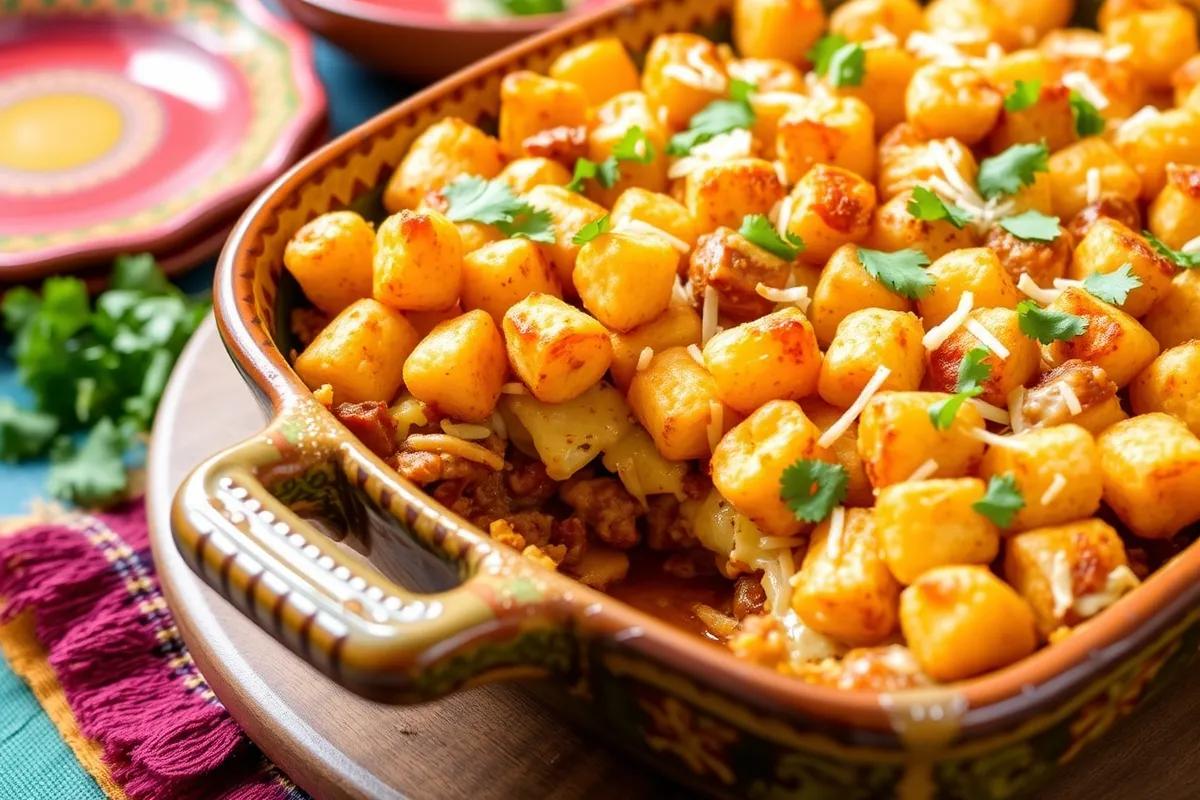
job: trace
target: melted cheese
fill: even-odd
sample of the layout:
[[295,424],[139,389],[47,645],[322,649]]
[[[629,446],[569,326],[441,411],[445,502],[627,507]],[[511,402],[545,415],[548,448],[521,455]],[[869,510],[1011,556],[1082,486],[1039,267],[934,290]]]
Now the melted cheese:
[[1120,565],[1110,572],[1106,579],[1106,584],[1103,590],[1098,592],[1085,594],[1076,598],[1071,607],[1077,615],[1085,619],[1093,616],[1114,603],[1123,596],[1140,585],[1140,581],[1130,568],[1125,565]]
[[481,425],[466,423],[455,423],[443,418],[440,424],[442,431],[448,435],[468,440],[478,440],[487,439],[492,433],[491,429],[485,426]]
[[608,383],[598,383],[577,397],[562,403],[544,403],[529,395],[512,395],[502,398],[500,407],[514,416],[528,433],[538,457],[546,466],[547,475],[555,480],[566,480],[608,448],[618,443],[633,430],[630,410],[622,393]]
[[636,371],[641,371],[647,368],[651,362],[654,356],[654,350],[650,347],[644,347],[640,354],[636,366]]
[[1064,403],[1072,416],[1080,415],[1083,410],[1081,403],[1072,387],[1064,381],[1059,381],[1057,384],[1057,389]]

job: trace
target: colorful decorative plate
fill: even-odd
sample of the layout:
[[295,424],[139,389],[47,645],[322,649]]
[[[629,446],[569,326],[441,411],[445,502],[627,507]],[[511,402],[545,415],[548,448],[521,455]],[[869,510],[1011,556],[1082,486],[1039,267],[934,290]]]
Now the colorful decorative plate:
[[324,118],[325,96],[313,70],[310,40],[302,30],[273,16],[255,0],[0,0],[0,281],[17,281],[104,261],[123,251],[185,251],[238,211],[308,149]]

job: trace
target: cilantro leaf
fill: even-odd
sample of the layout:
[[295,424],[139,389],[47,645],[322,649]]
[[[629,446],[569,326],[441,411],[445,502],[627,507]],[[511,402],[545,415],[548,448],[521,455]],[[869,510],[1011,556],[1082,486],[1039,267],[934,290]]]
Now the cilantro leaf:
[[53,456],[53,461],[48,477],[47,488],[52,497],[83,506],[98,506],[110,503],[126,490],[128,482],[123,455],[126,441],[111,418],[106,417],[97,423],[77,450],[67,440],[62,439]]
[[830,60],[828,70],[825,76],[829,84],[834,87],[854,87],[862,85],[865,72],[865,50],[861,44],[856,43],[845,45],[834,52]]
[[619,161],[629,161],[647,165],[654,160],[656,153],[653,143],[649,140],[640,126],[634,125],[627,130],[620,141],[613,148],[612,157]]
[[1039,79],[1028,81],[1018,79],[1015,82],[1013,91],[1004,98],[1004,110],[1011,112],[1018,112],[1030,108],[1038,102],[1043,81]]
[[20,408],[12,399],[2,398],[0,402],[0,460],[12,463],[42,455],[58,432],[59,426],[58,420],[54,416]]
[[924,268],[929,265],[930,260],[923,252],[913,249],[904,249],[891,254],[859,247],[858,252],[859,262],[870,275],[892,291],[913,300],[920,299],[928,295],[935,285],[935,281]]
[[565,0],[500,0],[503,9],[513,16],[525,16],[560,13],[566,10]]
[[1014,477],[1010,473],[1000,476],[994,475],[990,478],[985,495],[982,499],[972,504],[972,508],[1002,529],[1006,529],[1010,527],[1015,516],[1026,504]]
[[1020,239],[1044,242],[1052,242],[1060,235],[1059,218],[1045,215],[1035,210],[1031,209],[1020,214],[1002,219],[998,223],[1002,228]]
[[598,219],[583,226],[573,237],[572,242],[576,245],[582,246],[608,231],[610,227],[610,215],[606,214]]
[[1094,296],[1103,301],[1118,306],[1123,305],[1126,301],[1129,293],[1143,284],[1133,272],[1131,264],[1126,263],[1118,269],[1110,273],[1094,273],[1087,275],[1083,281],[1083,288]]
[[784,469],[780,479],[780,499],[786,502],[798,520],[813,523],[819,522],[827,517],[835,507],[845,499],[849,478],[847,471],[839,464],[831,464],[820,460],[800,459]]
[[843,36],[836,34],[822,36],[805,54],[805,58],[812,64],[813,71],[820,75],[825,75],[829,70],[831,62],[835,53],[847,45],[848,41]]
[[925,187],[918,186],[913,189],[913,197],[908,201],[907,209],[914,218],[927,221],[947,220],[957,229],[962,229],[971,219],[971,214],[952,203],[948,203],[936,194]]
[[1073,116],[1077,135],[1082,138],[1099,134],[1104,132],[1106,125],[1104,118],[1100,115],[1096,107],[1075,90],[1071,90],[1068,99]]
[[1017,304],[1018,319],[1020,330],[1027,336],[1045,345],[1057,340],[1067,341],[1082,334],[1087,330],[1089,321],[1082,317],[1068,313],[1041,308],[1030,300],[1023,300]]
[[116,257],[109,285],[110,290],[127,290],[140,292],[148,296],[169,295],[181,295],[180,290],[170,282],[158,266],[153,256],[147,252],[135,255],[120,255]]
[[1003,194],[1015,194],[1023,187],[1033,184],[1036,172],[1048,172],[1049,150],[1045,142],[1038,144],[1016,144],[997,155],[983,160],[980,164],[977,180],[977,187],[984,198],[991,199]]
[[584,181],[588,179],[595,179],[604,189],[612,188],[620,178],[619,166],[615,157],[611,156],[598,164],[585,157],[581,157],[576,161],[572,181],[565,187],[575,192],[582,192],[584,187]]
[[472,221],[495,226],[508,237],[521,237],[544,243],[554,243],[553,218],[549,212],[536,209],[530,204],[515,195],[510,187],[501,181],[489,181],[473,176],[458,178],[442,189],[442,195],[448,204],[446,217],[454,222]]
[[1200,267],[1200,252],[1187,252],[1172,249],[1148,230],[1143,230],[1143,234],[1154,250],[1180,268],[1189,269]]
[[955,393],[949,397],[932,405],[929,410],[929,416],[934,427],[939,430],[946,430],[950,428],[958,411],[967,399],[979,396],[983,391],[982,383],[991,376],[991,366],[984,361],[990,353],[988,349],[981,347],[976,347],[967,352],[960,363]]
[[785,238],[780,236],[776,229],[764,214],[745,215],[738,233],[753,244],[787,261],[793,261],[805,248],[803,241],[796,235],[788,231]]
[[735,79],[730,82],[731,100],[715,100],[691,117],[688,129],[672,136],[668,145],[667,152],[672,155],[680,156],[685,155],[694,147],[711,139],[715,136],[737,129],[752,127],[756,121],[756,115],[749,101],[749,96],[754,90],[753,84]]

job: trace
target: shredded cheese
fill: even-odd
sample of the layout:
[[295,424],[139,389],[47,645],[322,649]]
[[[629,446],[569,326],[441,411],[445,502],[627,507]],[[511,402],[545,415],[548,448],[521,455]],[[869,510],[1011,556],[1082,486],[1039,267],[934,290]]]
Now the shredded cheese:
[[503,384],[501,387],[501,393],[508,395],[523,395],[527,393],[526,387],[522,383],[516,382],[509,382]]
[[1031,299],[1040,304],[1047,305],[1056,300],[1061,292],[1054,289],[1046,289],[1039,286],[1028,273],[1023,273],[1020,277],[1016,287]]
[[726,162],[751,156],[753,143],[752,136],[749,130],[739,128],[715,136],[710,140],[692,148],[687,155],[675,161],[668,169],[668,177],[673,179],[685,177],[700,168],[710,164]]
[[710,285],[706,285],[704,290],[702,312],[701,345],[706,345],[709,340],[715,334],[718,323],[719,305],[719,293]]
[[892,371],[885,366],[880,365],[856,399],[837,421],[826,430],[818,440],[818,446],[825,448],[831,447],[849,428],[861,413],[871,398],[875,394],[890,375]]
[[1056,278],[1053,281],[1054,288],[1060,291],[1070,288],[1081,288],[1084,286],[1083,281],[1070,279]]
[[973,292],[964,290],[957,307],[943,322],[928,331],[922,339],[922,343],[926,350],[934,350],[941,346],[957,329],[967,321],[973,306]]
[[402,446],[410,450],[441,453],[458,456],[467,460],[482,464],[496,470],[504,469],[505,463],[501,457],[478,444],[446,434],[414,434],[406,438]]
[[724,75],[713,68],[701,58],[698,50],[690,50],[687,55],[687,64],[670,63],[663,67],[662,72],[663,76],[672,78],[682,83],[702,90],[719,94],[724,94],[727,88],[727,81]]
[[939,468],[938,462],[934,459],[930,458],[917,467],[913,472],[906,480],[906,482],[913,482],[925,480],[929,478],[935,474]]
[[1072,606],[1074,600],[1071,567],[1065,552],[1060,550],[1054,553],[1048,576],[1053,600],[1052,613],[1055,619],[1061,620]]
[[1024,452],[1028,452],[1028,447],[1024,442],[1018,441],[1016,436],[1004,436],[993,433],[981,428],[968,428],[967,435],[990,446],[1006,448]]
[[1124,43],[1110,47],[1103,51],[1102,58],[1110,63],[1129,59],[1133,53],[1133,46],[1129,43]]
[[1001,341],[977,320],[973,318],[967,318],[964,324],[965,329],[973,335],[995,355],[1002,360],[1007,359],[1011,354]]
[[724,424],[723,415],[724,407],[720,402],[709,400],[709,407],[710,419],[706,431],[711,453],[715,450],[723,434]]
[[786,238],[794,204],[794,196],[788,195],[781,201],[775,223],[777,234],[786,241]]
[[807,313],[811,300],[808,294],[808,286],[798,286],[781,289],[777,289],[760,282],[755,287],[756,293],[763,298],[779,304],[792,305],[800,309],[802,313]]
[[1146,105],[1124,120],[1118,127],[1119,132],[1123,135],[1128,135],[1132,137],[1134,134],[1133,129],[1140,126],[1159,115],[1159,110],[1152,105]]
[[881,24],[875,24],[872,29],[872,39],[862,44],[863,49],[867,49],[889,47],[900,47],[900,41],[897,35]]
[[1200,236],[1199,236],[1190,240],[1179,249],[1184,252],[1193,252],[1200,251]]
[[1072,387],[1064,381],[1059,381],[1057,384],[1057,389],[1063,401],[1072,416],[1076,416],[1082,413],[1083,409],[1081,403]]
[[687,253],[690,249],[689,245],[682,240],[659,228],[641,220],[631,219],[625,219],[616,225],[613,230],[621,232],[638,233],[657,237],[665,241],[674,248],[682,253]]
[[844,506],[837,506],[832,510],[829,520],[829,531],[825,546],[825,553],[836,563],[838,554],[842,551],[841,542],[844,533],[846,512]]
[[1085,100],[1098,110],[1102,111],[1110,105],[1109,99],[1086,73],[1079,71],[1070,71],[1063,74],[1061,81],[1064,86],[1075,91]]
[[780,184],[786,188],[789,184],[786,167],[781,160],[774,160],[772,163],[773,166]]
[[1087,594],[1077,597],[1071,607],[1077,615],[1085,619],[1093,616],[1114,603],[1127,593],[1139,585],[1140,581],[1130,568],[1125,565],[1119,565],[1110,572],[1106,579],[1105,587],[1101,591]]
[[1067,478],[1061,473],[1055,473],[1051,483],[1044,492],[1040,499],[1041,506],[1048,506],[1059,496],[1067,484]]
[[640,354],[636,366],[636,371],[641,371],[647,368],[652,360],[654,355],[654,350],[650,347],[644,347]]
[[1015,434],[1019,434],[1028,427],[1023,413],[1023,407],[1026,390],[1024,386],[1018,386],[1010,392],[1007,398],[1010,420],[1010,426]]
[[760,548],[764,550],[789,549],[800,547],[804,545],[805,541],[804,537],[765,536],[760,538]]
[[694,343],[688,345],[686,349],[688,353],[696,363],[702,367],[702,368],[706,366],[704,360],[702,352],[698,346]]
[[968,400],[979,412],[983,419],[1005,426],[1011,426],[1011,415],[1006,409],[987,403],[976,398],[968,398]]
[[1099,168],[1092,167],[1087,170],[1086,177],[1087,195],[1086,200],[1089,205],[1097,203],[1101,199],[1102,183],[1102,177]]
[[492,432],[487,426],[465,423],[455,423],[443,418],[440,424],[441,429],[448,435],[468,440],[479,440],[488,438]]
[[692,294],[690,282],[682,282],[677,279],[674,284],[672,290],[672,302],[682,303],[692,305]]
[[492,430],[501,438],[507,440],[508,436],[507,426],[499,410],[494,410],[491,419]]

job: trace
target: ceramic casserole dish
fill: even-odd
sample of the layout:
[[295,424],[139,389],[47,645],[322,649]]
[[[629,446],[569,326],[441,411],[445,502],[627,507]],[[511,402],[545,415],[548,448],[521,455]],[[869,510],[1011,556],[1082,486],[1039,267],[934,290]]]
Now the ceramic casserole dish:
[[421,93],[325,146],[274,184],[242,218],[223,253],[215,283],[216,317],[225,345],[272,420],[263,433],[201,465],[179,490],[172,513],[179,550],[204,579],[281,642],[332,679],[373,699],[395,703],[421,702],[492,680],[538,679],[559,688],[558,697],[611,739],[696,790],[724,797],[1008,797],[1027,792],[1187,667],[1200,640],[1200,549],[1192,545],[1109,612],[1068,638],[1001,671],[958,684],[889,694],[844,691],[804,683],[743,662],[646,614],[525,559],[491,539],[388,469],[319,404],[289,366],[288,313],[303,297],[283,268],[283,248],[300,227],[321,213],[348,207],[378,221],[382,187],[420,131],[448,115],[486,126],[498,112],[500,79],[517,68],[543,72],[559,53],[600,36],[615,36],[636,54],[661,32],[697,30],[718,38],[726,28],[732,0],[643,0],[578,21],[514,47]]

